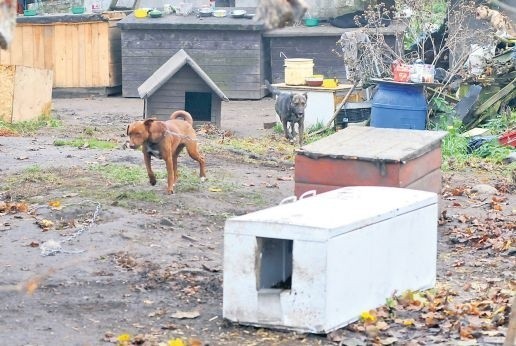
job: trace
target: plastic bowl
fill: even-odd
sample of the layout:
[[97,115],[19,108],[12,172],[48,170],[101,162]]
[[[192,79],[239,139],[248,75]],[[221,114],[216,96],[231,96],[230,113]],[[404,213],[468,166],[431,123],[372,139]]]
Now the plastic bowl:
[[226,10],[220,9],[218,10],[213,11],[213,16],[218,17],[225,17],[227,13]]
[[27,9],[29,10],[24,10],[24,16],[35,16],[37,14],[36,10],[32,9]]
[[162,17],[162,12],[156,9],[152,9],[154,10],[149,11],[149,13],[148,13],[151,18],[157,18]]
[[324,79],[322,85],[323,87],[328,88],[336,88],[338,85],[338,81],[335,79]]
[[234,18],[243,18],[247,13],[247,11],[246,10],[242,10],[236,9],[238,10],[233,10],[230,15]]
[[213,12],[214,11],[210,8],[199,8],[198,11],[199,16],[202,17],[208,17],[212,16]]
[[320,21],[316,18],[305,18],[304,20],[305,26],[310,27],[318,26],[319,22]]
[[81,7],[75,6],[71,8],[71,12],[74,14],[83,14],[85,12],[85,8],[83,7]]
[[146,8],[139,8],[134,11],[134,16],[137,18],[146,18],[150,9]]
[[305,81],[306,85],[314,87],[318,87],[322,85],[323,83],[323,77],[321,76],[319,77],[315,76],[311,76],[313,77],[309,77],[305,78]]

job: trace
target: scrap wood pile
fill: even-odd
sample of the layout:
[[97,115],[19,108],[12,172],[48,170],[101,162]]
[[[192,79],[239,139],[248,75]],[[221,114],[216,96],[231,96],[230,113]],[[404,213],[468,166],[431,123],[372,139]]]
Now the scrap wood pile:
[[[358,86],[367,87],[373,78],[392,79],[399,82],[416,83],[427,83],[426,88],[429,111],[429,124],[440,123],[442,116],[461,122],[460,131],[467,131],[494,120],[505,123],[505,131],[493,135],[505,135],[510,139],[516,136],[516,68],[516,32],[514,23],[502,12],[466,0],[450,1],[427,1],[401,0],[396,2],[395,12],[381,5],[373,6],[364,11],[361,30],[344,34],[339,42],[343,59],[348,77],[359,79]],[[404,32],[398,35],[396,46],[388,45],[381,28],[391,21]],[[432,71],[432,78],[418,78],[417,69]]]

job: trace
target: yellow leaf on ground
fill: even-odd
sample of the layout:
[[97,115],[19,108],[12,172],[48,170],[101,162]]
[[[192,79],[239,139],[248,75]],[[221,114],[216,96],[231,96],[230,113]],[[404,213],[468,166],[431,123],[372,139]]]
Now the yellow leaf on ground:
[[210,187],[209,190],[211,192],[222,192],[222,189],[220,188],[214,187]]
[[414,326],[415,322],[413,319],[404,319],[406,320],[402,320],[404,321],[402,322],[404,326]]
[[53,209],[58,209],[58,210],[62,208],[61,204],[59,200],[54,200],[52,201],[51,201],[47,204]]
[[361,320],[366,323],[372,323],[376,322],[377,318],[376,316],[369,311],[364,311],[366,312],[362,312],[360,316]]
[[131,341],[131,337],[132,338],[130,334],[120,334],[122,335],[118,335],[116,339],[119,343],[123,345],[126,344]]
[[184,342],[181,339],[177,338],[176,339],[172,339],[168,341],[168,346],[185,346]]

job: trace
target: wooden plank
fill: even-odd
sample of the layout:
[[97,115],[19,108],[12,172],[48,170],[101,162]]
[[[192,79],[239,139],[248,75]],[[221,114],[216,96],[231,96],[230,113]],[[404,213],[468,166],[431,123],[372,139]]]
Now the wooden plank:
[[[216,83],[240,82],[250,82],[261,83],[260,74],[258,73],[251,73],[244,69],[239,69],[234,65],[232,70],[230,66],[217,72],[213,71],[209,66],[203,69],[209,77]],[[148,78],[149,78],[160,65],[149,65],[127,64],[122,64],[122,72],[124,76],[124,80],[139,80],[143,83]]]
[[45,53],[44,30],[45,26],[33,26],[33,40],[34,54],[33,59],[34,63],[34,67],[42,69],[46,69],[45,62]]
[[100,47],[100,34],[99,27],[96,23],[91,25],[92,33],[92,46],[91,44],[92,50],[91,60],[92,68],[92,86],[101,86],[101,79],[100,72],[98,64],[100,53],[99,51]]
[[16,66],[16,70],[14,86],[13,108],[12,113],[12,121],[23,121],[36,119],[42,115],[49,116],[51,111],[52,89],[52,71],[23,66]]
[[33,48],[34,48],[33,43],[33,30],[32,25],[23,25],[22,28],[23,37],[22,42],[22,61],[21,65],[33,67],[33,59],[34,55]]
[[74,71],[73,60],[74,48],[71,42],[74,38],[74,25],[63,25],[61,30],[64,30],[64,34],[66,39],[65,44],[65,64],[61,68],[65,68],[65,74],[64,87],[73,87],[73,75]]
[[[42,34],[42,38],[44,45],[44,68],[54,71],[55,62],[54,57],[54,50],[55,52],[54,45],[55,45],[54,34],[55,29],[54,26],[42,26],[43,30]],[[54,85],[55,83],[55,71],[54,73]]]
[[6,50],[0,49],[0,65],[9,65],[11,60],[11,49]]
[[23,26],[18,26],[17,24],[15,32],[15,38],[11,43],[11,62],[9,62],[13,65],[23,65]]
[[93,24],[89,23],[84,26],[84,39],[83,43],[84,47],[85,61],[84,69],[85,75],[85,85],[89,86],[93,85],[93,37],[92,28]]
[[[381,160],[385,162],[399,162],[413,159],[422,155],[432,150],[441,145],[441,140],[447,132],[439,131],[409,130],[366,127],[349,127],[332,135],[301,148],[298,153],[304,155],[311,157],[354,158],[364,160],[374,161]],[[364,142],[367,142],[367,146],[364,146]]]
[[[252,55],[248,57],[226,55],[228,56],[210,56],[210,53],[203,56],[196,56],[192,55],[192,59],[200,66],[204,69],[208,66],[216,66],[220,68],[236,66],[243,66],[248,68],[257,73],[259,72],[259,63],[260,61],[256,56]],[[170,56],[164,56],[160,57],[152,56],[146,56],[132,57],[122,56],[122,64],[136,64],[138,63],[148,65],[158,65],[160,66],[168,60],[169,60]],[[210,71],[204,71],[208,73]]]
[[98,60],[97,65],[98,63],[99,75],[98,86],[106,86],[111,85],[109,80],[110,74],[110,59],[109,52],[110,54],[109,41],[109,27],[108,22],[99,22],[96,24],[98,27],[99,51]]
[[0,103],[0,120],[8,122],[12,122],[12,112],[14,91],[15,67],[14,65],[0,65],[0,100],[3,100]]
[[87,62],[86,58],[85,39],[85,34],[86,28],[88,24],[83,25],[78,25],[77,30],[77,42],[80,43],[77,47],[77,63],[78,67],[77,84],[74,84],[74,86],[83,87],[87,87],[88,85],[86,82],[86,66]]
[[53,37],[54,45],[54,87],[67,87],[66,80],[66,44],[67,46],[65,26],[63,25],[55,25],[54,28],[54,39]]
[[79,35],[79,27],[83,25],[71,24],[68,25],[69,38],[68,36],[68,45],[70,45],[71,55],[71,60],[68,65],[71,65],[70,85],[74,87],[79,86],[84,86],[79,83],[80,76],[79,78],[81,66],[79,64],[79,46],[83,44]]
[[164,108],[168,107],[172,104],[183,104],[184,102],[185,96],[183,92],[183,95],[179,96],[166,98],[157,96],[155,95],[152,96],[152,107],[160,108]]

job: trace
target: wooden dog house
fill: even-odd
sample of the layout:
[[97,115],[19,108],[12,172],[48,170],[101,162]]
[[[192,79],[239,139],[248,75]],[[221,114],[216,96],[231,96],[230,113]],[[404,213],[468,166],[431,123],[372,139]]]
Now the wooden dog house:
[[212,122],[219,126],[221,122],[221,101],[229,101],[222,91],[187,53],[182,48],[151,75],[138,89],[139,96],[145,100],[144,117],[152,116],[164,120],[168,119],[171,113],[176,110],[183,109],[191,113],[195,122]]

